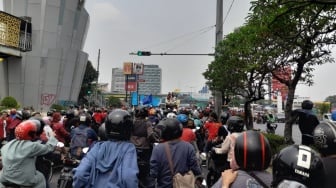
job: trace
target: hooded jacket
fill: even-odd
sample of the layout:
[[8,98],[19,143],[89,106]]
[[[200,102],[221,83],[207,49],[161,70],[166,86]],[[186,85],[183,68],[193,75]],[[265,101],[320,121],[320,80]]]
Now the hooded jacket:
[[109,188],[131,188],[138,187],[138,180],[137,176],[138,172],[137,157],[135,146],[131,143],[126,141],[105,141],[103,142],[97,142],[82,160],[80,164],[74,171],[73,187],[80,188],[89,188],[93,187],[102,188],[100,187]]

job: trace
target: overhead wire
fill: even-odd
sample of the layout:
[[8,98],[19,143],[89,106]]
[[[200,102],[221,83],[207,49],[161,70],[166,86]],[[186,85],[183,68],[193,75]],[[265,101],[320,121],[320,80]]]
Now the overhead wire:
[[[217,26],[215,25],[211,25],[213,26],[208,26],[200,29],[196,31],[194,31],[180,35],[181,36],[174,37],[171,39],[161,41],[148,46],[145,48],[143,49],[149,49],[155,47],[157,47],[170,42],[175,41],[181,38],[183,38],[187,36],[193,35],[198,33],[198,35],[196,35],[190,38],[179,43],[173,47],[165,51],[166,52],[170,51],[179,47],[181,46],[179,45],[185,44],[195,38],[210,31]],[[232,8],[235,1],[236,0],[232,0],[229,8],[222,22],[222,25],[224,25],[230,13]]]

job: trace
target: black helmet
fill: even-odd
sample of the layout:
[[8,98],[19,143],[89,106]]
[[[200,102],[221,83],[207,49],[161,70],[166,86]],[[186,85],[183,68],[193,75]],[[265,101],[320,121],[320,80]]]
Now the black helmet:
[[227,112],[222,112],[220,116],[220,117],[222,124],[226,124],[228,119],[230,116],[231,115]]
[[181,123],[175,118],[163,118],[156,126],[161,132],[161,139],[167,141],[175,139],[181,137],[183,128],[182,127]]
[[326,156],[334,154],[336,154],[336,125],[332,122],[322,122],[314,129],[313,133],[314,143],[317,148],[322,155]]
[[302,109],[312,110],[311,109],[313,108],[313,104],[314,105],[312,101],[308,100],[304,100],[301,105]]
[[102,123],[99,128],[98,131],[98,135],[101,141],[105,141],[108,140],[106,134],[105,123]]
[[66,113],[65,117],[68,119],[71,119],[75,117],[74,110],[68,110]]
[[244,122],[242,118],[238,116],[231,116],[227,121],[228,130],[232,133],[233,132],[242,132],[244,127]]
[[79,120],[80,124],[85,124],[87,126],[91,126],[92,120],[92,116],[88,113],[81,113],[79,116]]
[[22,111],[16,111],[15,119],[16,118],[22,120],[23,120],[22,115]]
[[133,122],[131,116],[127,111],[119,109],[116,109],[111,112],[107,117],[105,124],[106,137],[109,139],[125,140],[129,140],[130,139],[131,131],[133,126]]
[[28,119],[32,121],[36,124],[37,129],[36,133],[37,135],[41,135],[43,131],[43,129],[45,125],[45,123],[43,119],[39,117],[32,117]]
[[148,117],[148,111],[147,107],[143,107],[139,109],[136,109],[135,112],[135,117],[140,118],[144,118]]
[[303,184],[308,187],[323,187],[324,177],[324,167],[321,159],[318,155],[314,150],[307,146],[301,145],[291,145],[282,149],[273,160],[273,180],[272,185],[275,187],[284,180],[296,181]]
[[268,141],[264,136],[264,135],[259,132],[255,131],[246,131],[236,138],[236,141],[234,149],[234,153],[236,161],[240,168],[240,169],[248,171],[251,170],[263,170],[269,167],[272,155],[271,152],[271,148]]

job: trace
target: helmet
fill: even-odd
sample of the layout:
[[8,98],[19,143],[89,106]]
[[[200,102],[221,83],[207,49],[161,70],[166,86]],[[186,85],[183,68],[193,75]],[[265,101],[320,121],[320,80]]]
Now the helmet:
[[22,113],[22,120],[28,120],[31,116],[31,115],[30,111],[26,110],[23,110]]
[[148,116],[148,111],[146,107],[142,107],[144,108],[136,109],[135,112],[135,117],[142,118],[144,118]]
[[79,116],[79,120],[80,124],[85,124],[87,126],[91,126],[92,120],[92,116],[88,113],[81,113]]
[[301,105],[302,109],[312,110],[311,109],[313,108],[313,104],[314,105],[312,101],[308,100],[304,100]]
[[313,134],[313,136],[315,145],[321,154],[325,156],[336,154],[336,126],[334,123],[330,122],[322,122],[314,129]]
[[222,112],[220,116],[220,117],[222,124],[226,124],[228,119],[230,116],[231,115],[227,112]]
[[133,126],[133,122],[131,116],[127,111],[120,109],[116,109],[109,114],[105,122],[105,127],[106,137],[109,139],[125,140],[129,140],[130,139],[131,131]]
[[246,131],[236,138],[236,141],[234,149],[234,153],[236,161],[240,168],[247,171],[252,170],[264,170],[269,167],[272,155],[271,153],[271,149],[270,145],[268,141],[264,136],[264,135],[259,132],[255,131]]
[[242,132],[244,127],[244,122],[242,118],[238,116],[231,116],[227,121],[228,130],[231,132]]
[[105,125],[105,123],[102,123],[99,128],[98,131],[98,135],[101,141],[106,141],[107,139]]
[[30,118],[29,119],[29,120],[35,122],[35,124],[37,128],[36,134],[39,135],[41,135],[43,131],[43,129],[45,125],[45,123],[43,119],[38,117],[32,117]]
[[307,146],[301,145],[291,145],[282,149],[273,160],[273,180],[272,185],[276,186],[284,180],[289,180],[296,181],[303,184],[308,187],[323,187],[324,177],[324,167],[321,159],[318,155],[314,150]]
[[177,116],[177,120],[184,125],[186,125],[188,120],[188,116],[185,114],[178,114]]
[[163,118],[156,126],[161,132],[161,139],[165,140],[166,141],[172,140],[177,138],[181,137],[182,133],[182,127],[180,123],[177,119],[173,118]]
[[36,122],[28,120],[20,123],[15,129],[15,136],[17,140],[33,140],[35,137],[37,130]]
[[172,112],[171,112],[167,114],[167,118],[176,118],[176,114]]
[[65,117],[68,119],[71,119],[75,117],[74,111],[72,110],[68,110],[66,113]]
[[16,111],[15,119],[16,118],[22,120],[22,111]]

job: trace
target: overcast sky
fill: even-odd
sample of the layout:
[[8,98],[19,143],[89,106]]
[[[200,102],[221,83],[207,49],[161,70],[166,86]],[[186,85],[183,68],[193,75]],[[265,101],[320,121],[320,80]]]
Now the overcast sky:
[[[177,88],[189,92],[197,92],[205,83],[202,73],[207,69],[207,65],[213,61],[213,57],[209,56],[157,56],[141,57],[128,55],[132,52],[139,50],[147,50],[153,53],[159,53],[163,52],[172,53],[213,53],[215,44],[215,28],[213,27],[216,23],[216,0],[86,0],[85,6],[90,15],[90,25],[84,49],[89,55],[89,59],[97,68],[98,50],[101,49],[99,82],[109,83],[110,88],[112,68],[118,67],[122,68],[123,62],[131,62],[149,64],[158,64],[162,69],[162,92],[166,93]],[[323,101],[327,96],[336,95],[336,88],[331,79],[336,70],[336,64],[327,64],[316,68],[314,79],[315,83],[313,87],[307,87],[299,84],[296,94],[305,97],[309,97],[315,101]],[[249,0],[234,0],[230,12],[228,13],[232,0],[223,0],[223,17],[226,18],[223,28],[224,35],[228,34],[238,27],[244,24],[250,5]]]

